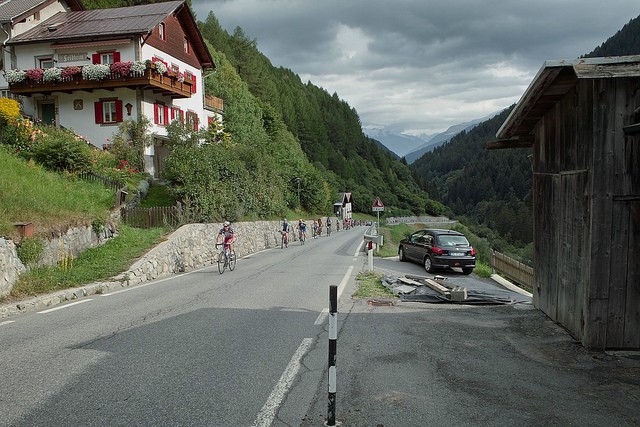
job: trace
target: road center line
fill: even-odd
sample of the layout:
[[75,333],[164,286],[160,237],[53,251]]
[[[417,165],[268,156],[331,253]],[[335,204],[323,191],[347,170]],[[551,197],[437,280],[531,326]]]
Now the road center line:
[[92,299],[85,299],[78,301],[61,306],[45,310],[38,312],[38,314],[46,314],[55,311],[68,308],[72,306],[73,306],[87,302],[92,301]]
[[253,425],[255,427],[267,427],[271,425],[275,417],[276,413],[291,385],[301,365],[301,360],[309,349],[313,341],[313,338],[305,338],[297,349],[279,380],[266,402],[259,413]]

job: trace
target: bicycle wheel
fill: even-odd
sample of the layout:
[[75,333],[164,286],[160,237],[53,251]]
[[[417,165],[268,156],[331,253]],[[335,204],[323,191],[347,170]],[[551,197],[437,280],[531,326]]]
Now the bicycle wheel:
[[281,249],[285,248],[284,247],[284,234],[282,234],[281,239]]
[[218,256],[218,269],[220,274],[223,274],[225,269],[226,269],[226,256],[223,249],[223,251],[220,252]]
[[235,269],[236,263],[236,254],[234,250],[232,250],[229,255],[229,260],[228,264],[229,266],[229,270],[232,271]]

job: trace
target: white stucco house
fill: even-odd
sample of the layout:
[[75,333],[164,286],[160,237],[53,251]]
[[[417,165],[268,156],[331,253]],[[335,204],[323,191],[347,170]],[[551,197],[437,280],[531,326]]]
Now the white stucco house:
[[[57,1],[45,0],[5,0],[0,3],[0,42],[3,47],[0,57],[0,70],[10,69],[15,66],[15,57],[12,65],[11,49],[5,44],[9,39],[18,35],[32,28],[56,14],[60,12],[84,10],[84,6],[77,0],[61,0]],[[4,77],[4,73],[0,73],[0,96],[5,97],[11,97],[7,81]]]
[[19,96],[24,113],[38,121],[68,128],[87,138],[97,147],[108,146],[122,121],[146,116],[152,124],[150,131],[154,141],[145,151],[145,169],[156,177],[167,153],[166,142],[166,125],[177,119],[191,127],[207,127],[213,120],[221,120],[222,100],[204,94],[203,79],[216,68],[195,21],[193,15],[184,1],[169,2],[109,9],[83,10],[66,7],[23,32],[12,35],[5,43],[5,49],[10,50],[11,67],[5,67],[5,76],[12,96]]

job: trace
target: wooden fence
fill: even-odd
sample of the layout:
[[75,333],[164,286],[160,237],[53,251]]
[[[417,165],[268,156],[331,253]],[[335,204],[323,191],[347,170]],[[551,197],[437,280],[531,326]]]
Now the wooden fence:
[[180,223],[180,217],[178,209],[176,206],[168,207],[154,207],[150,208],[132,207],[125,207],[127,206],[121,208],[121,218],[124,223],[130,226],[141,228],[170,227],[177,227]]
[[90,172],[86,172],[79,174],[79,178],[88,181],[94,181],[101,182],[105,187],[113,189],[115,191],[117,191],[125,186],[125,182],[121,181]]
[[533,289],[533,268],[503,254],[495,251],[492,251],[491,265],[494,270],[519,284],[524,285],[529,289]]

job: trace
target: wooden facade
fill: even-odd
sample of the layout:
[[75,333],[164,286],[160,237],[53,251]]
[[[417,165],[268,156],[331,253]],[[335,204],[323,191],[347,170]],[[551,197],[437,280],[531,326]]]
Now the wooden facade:
[[533,146],[534,226],[534,305],[563,326],[589,349],[640,349],[640,130],[640,56],[614,58],[596,58],[546,63],[498,132],[498,140],[489,143],[488,148]]

